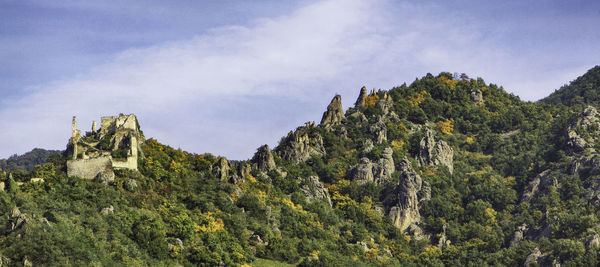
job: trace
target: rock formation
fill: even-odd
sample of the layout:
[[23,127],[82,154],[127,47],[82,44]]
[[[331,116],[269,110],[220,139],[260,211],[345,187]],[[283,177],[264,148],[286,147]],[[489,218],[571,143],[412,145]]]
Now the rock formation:
[[112,181],[114,177],[113,169],[126,169],[137,170],[138,154],[141,154],[141,146],[144,141],[144,137],[142,133],[139,129],[139,125],[137,119],[134,114],[126,115],[120,114],[119,116],[105,117],[101,117],[101,127],[98,131],[94,122],[92,126],[92,132],[87,132],[85,136],[81,136],[81,131],[77,129],[77,122],[75,117],[73,117],[72,128],[72,136],[69,141],[67,147],[67,152],[71,159],[67,161],[67,172],[69,176],[77,176],[88,179],[92,179],[97,178],[103,181]]
[[521,198],[521,202],[526,202],[531,203],[535,199],[541,194],[545,194],[548,190],[550,186],[557,187],[559,186],[557,179],[553,176],[550,170],[546,170],[539,174],[531,181],[526,189],[525,189]]
[[422,182],[421,178],[412,167],[410,162],[406,157],[400,162],[398,171],[401,172],[400,182],[397,184],[393,194],[389,196],[385,201],[389,211],[388,215],[399,229],[403,231],[408,228],[411,224],[420,222],[419,201],[418,193],[422,188]]
[[305,179],[305,183],[301,186],[300,190],[304,193],[308,201],[315,200],[324,200],[332,207],[332,203],[328,191],[323,184],[319,182],[319,176],[310,176]]
[[355,108],[365,107],[366,106],[367,94],[367,88],[364,86],[363,86],[360,91],[359,96],[355,104]]
[[480,105],[484,103],[482,91],[478,89],[473,91],[472,90],[470,97],[471,95],[471,100],[475,102],[476,104]]
[[438,166],[442,165],[447,167],[451,174],[453,171],[453,150],[446,142],[442,140],[436,141],[434,136],[434,132],[430,129],[426,128],[425,132],[425,136],[420,142],[419,156],[417,154],[417,159],[421,165],[431,165]]
[[328,106],[326,112],[324,112],[320,125],[327,129],[331,129],[334,126],[340,124],[345,117],[343,109],[340,95],[336,95]]
[[369,127],[369,131],[372,133],[374,140],[378,145],[387,141],[387,128],[384,117],[380,116],[377,122],[373,124]]
[[393,155],[393,151],[390,147],[385,148],[381,158],[379,159],[377,163],[371,162],[371,160],[365,157],[360,159],[359,164],[352,168],[350,172],[350,179],[356,181],[360,183],[370,182],[374,182],[378,184],[383,184],[387,182],[390,178],[395,169],[394,161],[392,155]]
[[226,158],[223,157],[219,157],[218,161],[212,166],[214,175],[222,180],[227,180],[229,173],[230,168],[229,163]]
[[268,145],[264,145],[260,147],[259,147],[252,160],[254,164],[253,168],[254,167],[263,172],[268,172],[276,168],[276,166],[273,155],[272,154]]
[[323,156],[326,152],[323,143],[323,139],[318,132],[311,131],[312,127],[308,125],[306,126],[300,127],[294,132],[290,132],[283,142],[280,145],[277,150],[277,155],[281,157],[282,159],[291,161],[296,164],[307,160],[312,156]]
[[594,149],[593,148],[598,137],[598,129],[600,129],[600,115],[596,109],[591,106],[587,106],[582,113],[581,113],[572,120],[567,130],[567,146],[574,152],[581,152],[588,148]]

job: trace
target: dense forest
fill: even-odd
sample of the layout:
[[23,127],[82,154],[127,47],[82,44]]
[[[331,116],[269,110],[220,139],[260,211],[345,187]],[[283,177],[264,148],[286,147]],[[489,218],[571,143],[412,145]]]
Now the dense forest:
[[32,171],[35,165],[46,163],[51,157],[60,157],[61,151],[40,149],[41,148],[36,148],[31,151],[20,155],[15,154],[7,159],[0,159],[0,171],[15,171],[19,170],[24,171]]
[[10,171],[0,174],[3,185],[0,200],[0,259],[3,265],[118,266],[237,266],[264,263],[309,266],[548,266],[560,264],[565,266],[598,265],[600,260],[600,116],[598,112],[600,89],[600,67],[596,67],[540,102],[524,102],[497,85],[463,75],[431,74],[389,90],[362,90],[353,107],[343,111],[340,96],[335,96],[318,124],[309,122],[284,136],[275,148],[260,147],[253,158],[246,161],[232,161],[209,154],[196,154],[173,148],[154,139],[145,139],[138,160],[139,171],[115,170],[115,181],[108,184],[66,175],[67,154],[49,157],[29,171]]

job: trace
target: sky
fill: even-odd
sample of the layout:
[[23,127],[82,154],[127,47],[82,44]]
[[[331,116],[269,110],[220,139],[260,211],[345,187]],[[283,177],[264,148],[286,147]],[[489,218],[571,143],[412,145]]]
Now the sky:
[[354,103],[361,87],[389,89],[430,73],[448,72],[464,73],[504,87],[508,91],[528,101],[537,101],[600,63],[600,1],[489,1],[447,0],[431,1],[371,0],[306,0],[294,1],[264,0],[253,1],[233,0],[129,1],[27,0],[0,0],[0,158],[27,152],[34,148],[64,149],[71,134],[71,118],[77,116],[80,130],[90,130],[92,121],[104,116],[135,113],[146,137],[194,153],[210,153],[238,160],[250,158],[261,144],[276,146],[283,135],[308,121],[319,121],[334,94],[340,94],[345,108]]

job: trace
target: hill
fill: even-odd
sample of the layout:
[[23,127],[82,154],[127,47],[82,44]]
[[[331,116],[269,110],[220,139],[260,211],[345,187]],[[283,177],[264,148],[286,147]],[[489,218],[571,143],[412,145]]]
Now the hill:
[[[80,135],[77,129],[68,143],[76,148],[50,163],[38,165],[30,172],[13,172],[0,176],[5,189],[0,194],[0,225],[4,225],[0,240],[0,259],[10,265],[30,263],[53,265],[169,265],[233,266],[252,264],[258,258],[304,266],[447,266],[598,265],[600,242],[600,113],[586,102],[572,106],[525,102],[480,78],[453,77],[449,72],[436,75],[428,74],[412,83],[387,90],[368,90],[363,86],[353,107],[344,111],[341,96],[334,96],[318,124],[310,122],[293,130],[273,149],[265,145],[258,148],[252,159],[234,162],[209,154],[199,155],[170,147],[152,139],[132,141],[130,132],[98,130],[105,135]],[[137,169],[119,168],[119,164],[103,165],[102,174],[90,179],[67,175],[68,161],[90,159],[91,155],[117,159],[121,149],[128,159],[140,141]],[[85,146],[84,152],[78,153],[78,146]],[[569,94],[564,87],[559,94]]]
[[541,102],[549,103],[557,105],[561,104],[569,106],[574,106],[593,105],[598,107],[600,103],[600,66],[596,66],[589,70],[583,75],[579,77],[575,80],[557,90],[549,96],[541,100]]
[[0,171],[14,171],[18,170],[25,171],[32,171],[35,165],[42,164],[48,162],[48,159],[61,153],[61,151],[53,150],[47,150],[38,148],[34,148],[33,150],[22,155],[14,155],[6,159],[0,159]]

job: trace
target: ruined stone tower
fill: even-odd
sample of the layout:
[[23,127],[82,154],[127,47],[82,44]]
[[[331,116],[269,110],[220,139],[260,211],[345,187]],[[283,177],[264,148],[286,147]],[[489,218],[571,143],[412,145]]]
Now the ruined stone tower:
[[92,124],[92,132],[87,132],[82,138],[80,130],[77,129],[77,124],[76,117],[73,117],[72,128],[72,136],[67,145],[68,154],[72,157],[67,162],[67,174],[70,176],[77,176],[89,179],[100,177],[104,180],[110,180],[114,178],[113,169],[126,169],[137,170],[137,165],[140,148],[145,139],[142,133],[139,129],[139,125],[136,116],[132,114],[127,115],[121,114],[118,116],[101,117],[101,128],[97,129],[96,120]]

